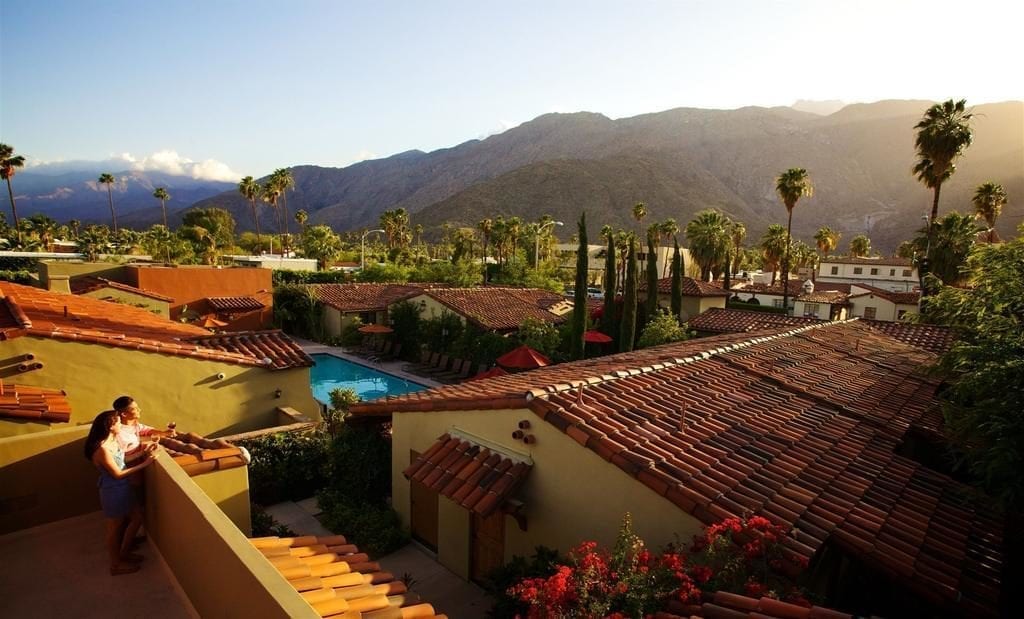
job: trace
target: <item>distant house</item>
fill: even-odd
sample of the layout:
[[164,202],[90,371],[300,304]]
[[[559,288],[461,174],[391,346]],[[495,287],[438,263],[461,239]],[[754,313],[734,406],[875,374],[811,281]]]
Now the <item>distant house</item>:
[[[730,290],[733,294],[733,299],[745,302],[782,309],[783,305],[784,293],[781,279],[773,285],[755,282],[745,282],[741,281],[733,284]],[[792,279],[788,283],[788,288],[791,310],[797,297],[804,293],[804,281]]]
[[249,255],[232,255],[223,257],[231,262],[234,266],[270,269],[281,269],[299,271],[318,271],[318,264],[315,259],[284,257],[280,255],[265,254],[257,256]]
[[887,289],[865,284],[856,284],[851,286],[851,292],[849,299],[851,316],[883,321],[901,321],[908,313],[917,313],[921,296],[919,291],[895,292]]
[[[278,408],[292,408],[316,419],[319,408],[311,393],[309,371],[313,359],[280,330],[211,334],[208,329],[163,318],[141,308],[0,281],[0,376],[20,386],[64,390],[73,412],[68,421],[72,424],[87,423],[121,394],[136,396],[145,410],[147,424],[160,426],[174,420],[182,428],[204,434],[226,434],[278,425]],[[0,435],[21,434],[48,430],[54,419],[44,416],[38,419],[0,420]]]
[[333,336],[339,336],[345,327],[357,319],[364,324],[388,324],[388,307],[401,301],[410,299],[422,293],[430,284],[360,283],[346,283],[344,284],[314,284],[309,287],[316,298],[324,307],[323,325],[327,334]]
[[782,542],[789,556],[808,560],[822,596],[834,600],[883,596],[927,616],[945,611],[965,616],[996,616],[1004,563],[1003,522],[995,506],[963,484],[907,456],[910,444],[940,440],[942,417],[936,396],[940,383],[922,372],[935,355],[902,343],[858,321],[814,322],[800,326],[698,339],[357,404],[350,411],[357,419],[391,420],[393,505],[416,539],[436,551],[439,562],[465,578],[480,579],[515,555],[528,556],[538,545],[566,549],[585,539],[611,544],[626,511],[632,515],[634,529],[654,548],[692,536],[703,526],[730,517],[757,513],[795,531]]
[[917,270],[909,259],[894,257],[874,257],[868,258],[833,256],[820,260],[816,282],[820,284],[829,283],[866,284],[892,291],[910,291],[919,285]]
[[473,325],[483,330],[504,333],[516,331],[528,317],[547,323],[560,324],[568,320],[574,304],[561,295],[542,289],[499,287],[487,287],[471,288],[429,288],[408,300],[421,306],[423,318],[435,317],[447,312],[458,316],[464,323]]
[[[721,282],[706,282],[690,277],[683,277],[681,290],[682,294],[682,306],[681,319],[685,321],[712,308],[724,308],[729,295],[721,286]],[[659,307],[671,311],[672,278],[663,278],[658,280],[657,293]],[[639,296],[642,301],[647,299],[647,283],[645,279],[640,281]]]
[[818,283],[808,280],[803,283],[803,291],[794,301],[793,315],[798,316],[813,317],[825,320],[841,320],[847,317],[851,287],[849,284],[822,282]]

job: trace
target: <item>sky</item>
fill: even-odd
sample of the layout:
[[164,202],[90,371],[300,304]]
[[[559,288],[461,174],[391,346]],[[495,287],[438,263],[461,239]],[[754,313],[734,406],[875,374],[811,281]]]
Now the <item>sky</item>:
[[0,139],[35,164],[75,160],[111,160],[136,169],[159,169],[226,181],[300,164],[340,166],[414,149],[429,151],[500,132],[547,112],[592,111],[619,118],[679,107],[726,108],[791,105],[798,99],[868,102],[886,99],[967,99],[970,104],[1024,99],[1017,44],[1024,3],[989,0],[966,2],[892,0],[546,1],[302,1],[94,1],[0,0]]

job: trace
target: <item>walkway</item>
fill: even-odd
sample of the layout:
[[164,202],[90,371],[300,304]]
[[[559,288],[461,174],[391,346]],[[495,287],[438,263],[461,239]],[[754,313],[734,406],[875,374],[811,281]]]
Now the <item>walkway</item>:
[[[411,543],[397,551],[378,559],[382,569],[391,573],[398,579],[408,574],[412,579],[411,589],[420,595],[424,601],[433,605],[437,612],[445,614],[452,619],[477,619],[485,616],[493,602],[480,587],[462,579],[439,564],[434,556],[415,543]],[[267,507],[266,511],[280,523],[287,526],[298,535],[315,535],[319,536],[334,535],[314,517],[320,512],[314,497],[296,502],[285,502]]]

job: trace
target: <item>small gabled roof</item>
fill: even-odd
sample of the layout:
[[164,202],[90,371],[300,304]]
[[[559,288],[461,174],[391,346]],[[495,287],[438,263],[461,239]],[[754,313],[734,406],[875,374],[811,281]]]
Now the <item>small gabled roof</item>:
[[86,275],[73,278],[69,283],[72,294],[81,295],[93,292],[107,288],[138,295],[169,303],[174,303],[174,298],[149,290],[135,287],[118,281],[96,276]]
[[894,292],[889,290],[866,284],[857,283],[852,286],[866,290],[866,292],[857,292],[849,296],[850,299],[860,298],[871,295],[887,300],[895,304],[915,305],[920,302],[921,295],[920,291]]
[[265,304],[251,296],[219,296],[217,297],[207,297],[206,300],[210,307],[215,310],[221,312],[245,312],[261,310],[265,308]]
[[343,284],[310,284],[310,288],[321,303],[343,312],[384,311],[391,305],[400,301],[409,299],[421,293],[433,284],[360,283],[359,283],[347,283]]
[[423,291],[427,295],[482,329],[498,331],[509,331],[518,329],[528,317],[551,323],[561,323],[567,319],[569,312],[564,310],[573,304],[561,295],[545,290],[528,288],[494,287],[487,286],[471,288],[434,288]]

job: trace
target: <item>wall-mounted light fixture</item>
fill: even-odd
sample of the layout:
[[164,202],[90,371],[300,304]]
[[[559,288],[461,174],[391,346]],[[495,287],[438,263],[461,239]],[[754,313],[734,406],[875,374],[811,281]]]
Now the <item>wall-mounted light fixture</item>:
[[283,395],[283,390],[279,388],[274,391],[274,397],[278,399],[280,399]]

